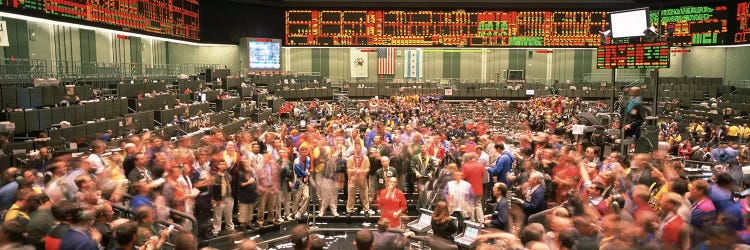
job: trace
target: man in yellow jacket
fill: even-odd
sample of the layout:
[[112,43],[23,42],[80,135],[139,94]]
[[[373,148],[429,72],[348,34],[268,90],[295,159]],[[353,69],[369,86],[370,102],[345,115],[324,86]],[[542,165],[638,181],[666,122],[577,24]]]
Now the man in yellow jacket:
[[737,142],[738,139],[740,134],[740,129],[736,124],[732,124],[728,127],[726,135],[726,140],[732,142]]
[[747,123],[744,123],[742,127],[740,129],[740,143],[744,143],[748,142],[748,138],[750,138],[750,128]]

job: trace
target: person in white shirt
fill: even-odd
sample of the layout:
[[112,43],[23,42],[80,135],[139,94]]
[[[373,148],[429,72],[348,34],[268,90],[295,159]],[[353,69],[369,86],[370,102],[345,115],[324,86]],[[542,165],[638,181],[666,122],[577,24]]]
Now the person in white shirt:
[[251,142],[251,151],[246,154],[243,156],[243,160],[248,162],[253,169],[259,169],[263,164],[263,156],[259,153],[260,149],[260,147],[257,142]]
[[91,164],[96,171],[96,175],[102,173],[106,167],[107,164],[101,156],[106,150],[106,144],[101,140],[94,140],[90,143],[92,143],[92,154],[89,155],[88,160],[89,164]]
[[471,218],[473,214],[473,206],[475,197],[469,182],[463,180],[463,173],[457,169],[455,165],[452,164],[447,167],[452,173],[453,181],[448,182],[443,192],[445,198],[449,209],[454,217],[458,218],[459,232],[463,227],[465,218]]

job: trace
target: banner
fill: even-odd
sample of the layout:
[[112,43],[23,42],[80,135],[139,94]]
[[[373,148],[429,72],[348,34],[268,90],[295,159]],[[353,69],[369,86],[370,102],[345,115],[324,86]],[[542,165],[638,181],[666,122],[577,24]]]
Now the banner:
[[419,78],[423,77],[423,53],[421,49],[415,50],[405,50],[404,57],[404,77],[411,78]]
[[9,45],[8,34],[6,21],[0,21],[0,47],[8,47]]
[[368,53],[361,50],[352,48],[350,51],[350,59],[351,77],[368,77]]

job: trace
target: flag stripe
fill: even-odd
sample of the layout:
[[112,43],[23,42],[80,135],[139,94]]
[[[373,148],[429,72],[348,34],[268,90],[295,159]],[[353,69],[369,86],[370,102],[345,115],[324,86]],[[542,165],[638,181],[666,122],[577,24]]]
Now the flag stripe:
[[395,74],[395,67],[396,63],[395,52],[395,48],[377,48],[378,70],[378,74]]

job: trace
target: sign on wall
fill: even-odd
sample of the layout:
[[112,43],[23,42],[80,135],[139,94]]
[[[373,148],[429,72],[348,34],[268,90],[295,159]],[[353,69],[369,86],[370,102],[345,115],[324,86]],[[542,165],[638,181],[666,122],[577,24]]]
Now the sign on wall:
[[368,52],[364,52],[360,49],[354,49],[354,48],[350,50],[350,59],[351,77],[368,77]]
[[9,45],[8,35],[7,30],[7,26],[6,21],[0,21],[0,47],[8,47]]

